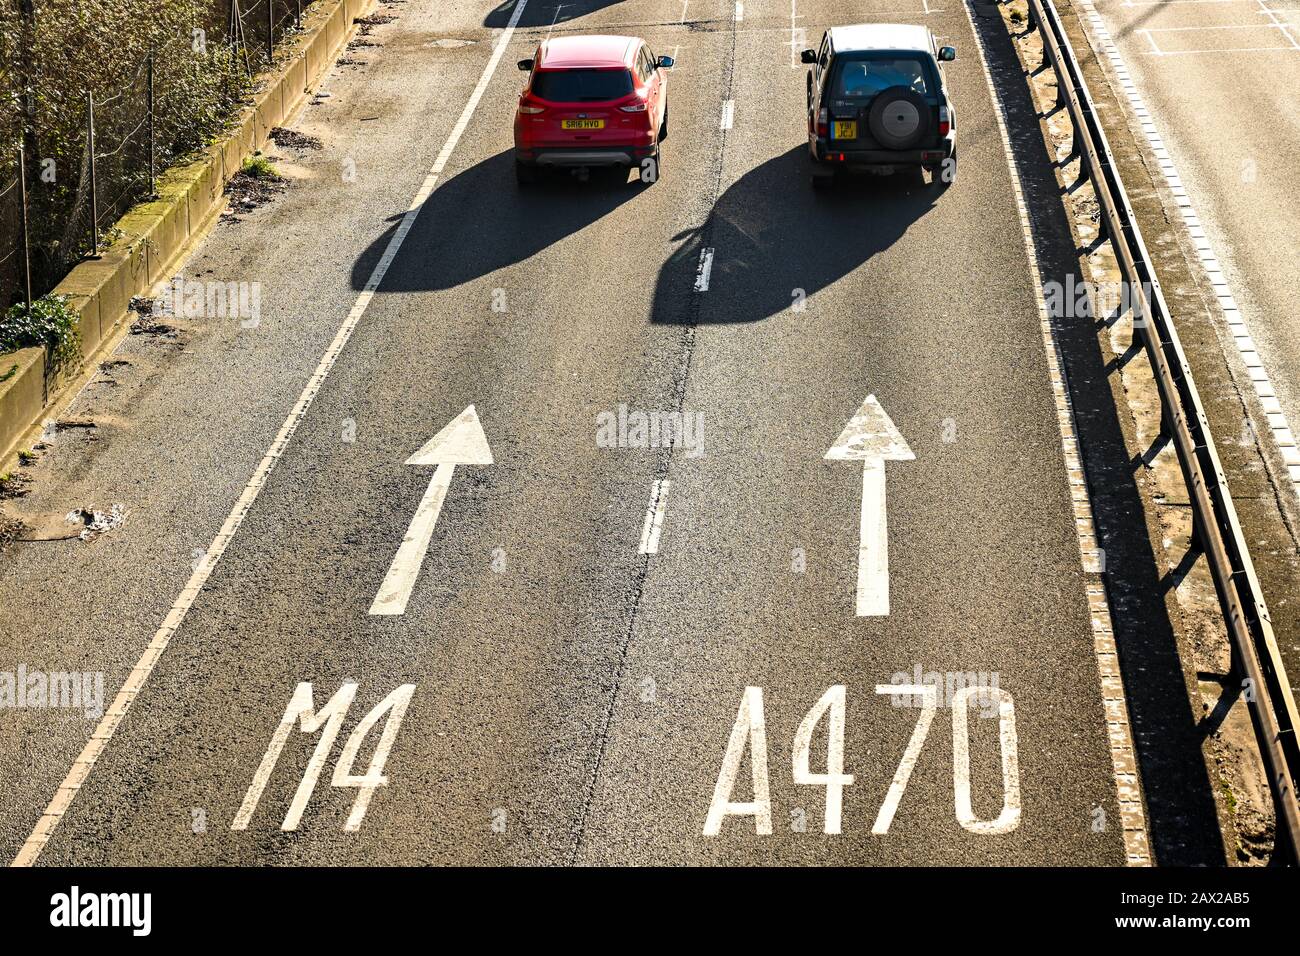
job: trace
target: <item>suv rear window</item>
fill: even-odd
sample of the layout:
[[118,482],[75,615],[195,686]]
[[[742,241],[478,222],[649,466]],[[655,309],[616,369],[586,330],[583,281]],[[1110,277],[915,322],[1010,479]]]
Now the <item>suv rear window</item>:
[[906,86],[924,95],[929,92],[929,72],[923,59],[918,56],[892,53],[867,57],[839,60],[832,88],[832,96],[836,99],[861,99],[870,98],[887,88],[897,86]]
[[630,72],[622,69],[577,69],[571,70],[541,71],[534,73],[530,90],[535,97],[554,102],[602,102],[620,99],[632,93],[634,89]]

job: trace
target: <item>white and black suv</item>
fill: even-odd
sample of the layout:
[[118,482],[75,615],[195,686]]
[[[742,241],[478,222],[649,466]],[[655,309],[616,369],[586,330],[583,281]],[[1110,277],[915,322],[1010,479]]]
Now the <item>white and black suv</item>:
[[825,32],[818,50],[803,50],[801,60],[811,66],[807,79],[808,137],[814,187],[831,184],[837,171],[868,170],[884,173],[907,167],[926,169],[935,188],[944,189],[954,181],[956,172],[955,110],[947,94],[942,65],[955,59],[954,47],[938,45],[933,33],[924,25],[864,24],[833,27]]

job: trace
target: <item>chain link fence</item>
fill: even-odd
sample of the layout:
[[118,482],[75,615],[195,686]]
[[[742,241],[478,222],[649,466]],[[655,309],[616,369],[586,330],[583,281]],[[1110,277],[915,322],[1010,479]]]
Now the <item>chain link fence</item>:
[[0,25],[0,156],[0,309],[50,291],[79,262],[113,242],[113,224],[127,209],[154,193],[159,172],[188,158],[219,136],[253,91],[253,77],[273,61],[275,44],[299,28],[309,0],[0,0],[0,7],[10,7]]

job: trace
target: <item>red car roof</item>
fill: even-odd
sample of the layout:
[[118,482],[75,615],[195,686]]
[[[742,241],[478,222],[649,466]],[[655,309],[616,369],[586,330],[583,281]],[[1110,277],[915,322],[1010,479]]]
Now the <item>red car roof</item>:
[[585,35],[551,38],[541,43],[541,56],[538,66],[543,69],[563,69],[599,67],[630,67],[635,49],[639,42],[635,37],[603,35]]

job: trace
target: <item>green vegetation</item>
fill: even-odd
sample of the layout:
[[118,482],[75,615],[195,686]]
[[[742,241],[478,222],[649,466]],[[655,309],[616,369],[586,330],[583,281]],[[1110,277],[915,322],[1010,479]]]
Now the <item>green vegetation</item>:
[[0,474],[0,501],[22,497],[28,493],[31,480],[29,476],[22,472],[6,471]]
[[49,358],[51,370],[56,371],[76,361],[81,347],[77,313],[68,307],[63,297],[48,295],[32,303],[31,308],[20,302],[9,308],[0,319],[0,354],[16,351],[23,348],[44,347]]
[[1221,777],[1220,780],[1220,789],[1223,794],[1226,805],[1230,814],[1235,816],[1237,809],[1237,801],[1234,793],[1231,787],[1227,781]]
[[[222,133],[252,92],[251,74],[265,59],[253,42],[247,52],[226,41],[230,0],[2,0],[6,11],[0,15],[0,139],[0,189],[17,177],[17,154],[9,144],[23,143],[26,155],[34,292],[51,290],[84,253],[91,251],[89,179],[86,158],[88,92],[94,94],[100,234],[107,239],[115,218],[149,194],[149,144],[146,130],[148,58],[153,53],[156,170],[187,159]],[[16,256],[0,270],[1,297],[17,293]],[[17,237],[16,207],[0,209],[0,241]],[[0,297],[0,310],[13,300]]]
[[267,180],[278,180],[282,177],[269,158],[259,152],[254,155],[246,158],[242,165],[242,172],[256,179]]

